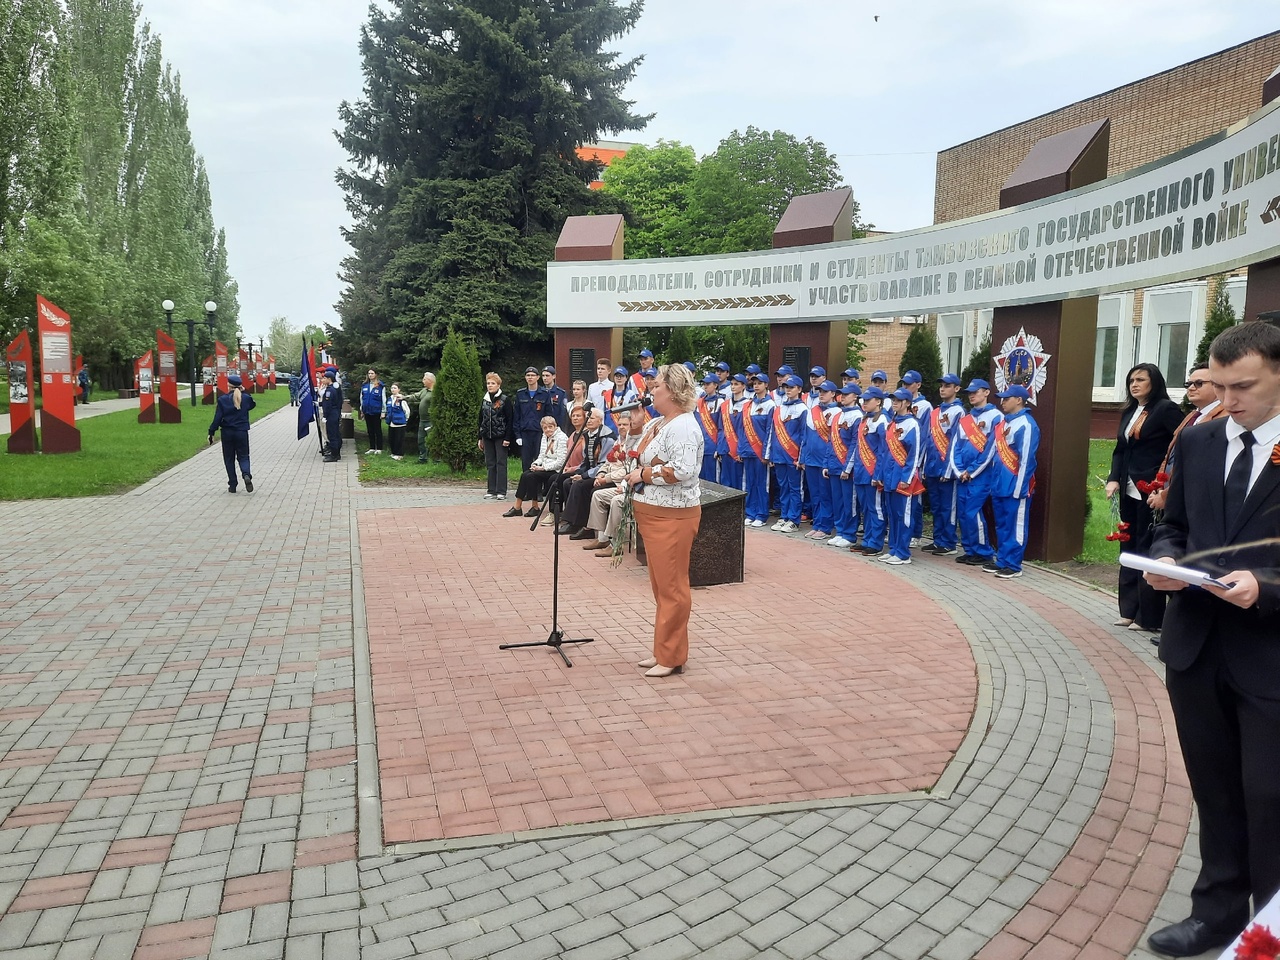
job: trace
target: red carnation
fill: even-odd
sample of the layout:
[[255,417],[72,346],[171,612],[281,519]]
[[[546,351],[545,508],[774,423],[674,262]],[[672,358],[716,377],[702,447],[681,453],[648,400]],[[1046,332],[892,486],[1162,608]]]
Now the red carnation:
[[1151,484],[1146,481],[1140,480],[1135,481],[1135,485],[1138,491],[1143,494],[1149,494],[1152,488]]
[[627,452],[627,458],[638,460],[640,455],[637,450],[632,450]]
[[1158,472],[1155,478],[1156,482],[1162,485],[1167,484],[1170,479],[1170,475],[1165,472]]
[[1237,960],[1275,960],[1280,954],[1280,939],[1273,934],[1269,928],[1255,923],[1242,934],[1234,955]]

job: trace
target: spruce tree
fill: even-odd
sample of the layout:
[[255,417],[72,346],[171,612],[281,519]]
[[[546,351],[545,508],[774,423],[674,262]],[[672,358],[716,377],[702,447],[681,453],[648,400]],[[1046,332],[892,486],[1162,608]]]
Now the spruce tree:
[[928,324],[921,324],[914,327],[908,337],[899,366],[898,373],[900,378],[909,370],[914,370],[920,373],[922,377],[921,393],[936,405],[939,401],[937,382],[942,373],[940,345],[935,331]]
[[428,365],[438,357],[450,327],[467,336],[487,356],[549,339],[545,323],[545,264],[553,258],[555,240],[567,216],[619,210],[616,200],[588,187],[600,165],[577,158],[576,146],[645,125],[648,118],[635,115],[620,93],[634,73],[639,59],[621,61],[604,46],[632,28],[641,13],[641,2],[620,5],[614,0],[390,0],[388,12],[374,4],[361,39],[365,78],[364,99],[339,108],[343,126],[337,137],[352,161],[337,174],[354,221],[346,236],[354,251],[343,263],[342,330],[334,330],[337,351],[354,365],[392,360]]
[[479,358],[476,348],[451,329],[446,335],[439,371],[431,404],[431,430],[428,435],[428,446],[435,458],[448,464],[452,472],[460,472],[477,459],[477,443],[479,414],[484,385]]
[[700,357],[694,357],[695,350],[689,326],[677,326],[672,328],[664,353],[664,362],[668,364],[680,364],[687,360],[691,360],[698,364]]
[[1204,333],[1197,348],[1193,364],[1196,367],[1208,365],[1210,347],[1214,339],[1221,333],[1236,324],[1237,320],[1234,310],[1227,296],[1225,276],[1215,278],[1213,303],[1206,321]]
[[[983,379],[989,383],[993,383],[994,360],[992,354],[992,343],[990,331],[975,350],[960,375],[962,392],[973,379]],[[962,394],[962,399],[967,399],[966,395]]]

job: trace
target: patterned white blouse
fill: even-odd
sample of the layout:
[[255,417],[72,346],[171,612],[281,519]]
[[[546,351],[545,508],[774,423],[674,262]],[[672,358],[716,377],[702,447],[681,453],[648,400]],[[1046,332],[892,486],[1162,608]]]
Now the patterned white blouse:
[[695,416],[689,412],[670,418],[657,418],[647,425],[641,439],[639,461],[645,480],[644,488],[635,495],[635,500],[654,506],[680,508],[689,508],[700,505],[699,477],[704,449],[703,434]]

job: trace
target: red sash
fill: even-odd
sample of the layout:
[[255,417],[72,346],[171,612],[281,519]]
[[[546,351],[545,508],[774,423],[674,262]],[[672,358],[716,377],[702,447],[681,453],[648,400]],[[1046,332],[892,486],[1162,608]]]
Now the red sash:
[[698,398],[697,407],[698,416],[704,431],[713,443],[718,440],[718,432],[714,420],[714,416],[709,409],[705,397]]
[[979,423],[971,414],[967,414],[959,420],[959,427],[972,446],[980,453],[984,450],[988,440]]
[[941,410],[936,408],[931,411],[930,418],[930,436],[941,460],[945,462],[948,456],[950,442],[947,433],[942,426]]
[[775,439],[780,445],[793,464],[798,461],[799,451],[799,445],[792,439],[785,426],[781,407],[775,406],[773,413],[773,419]]
[[613,399],[614,391],[612,387],[602,392],[602,402],[605,409],[608,410],[613,407]]
[[743,412],[743,421],[744,431],[747,437],[748,442],[757,458],[763,461],[764,457],[764,451],[763,442],[756,432],[751,414],[751,405],[749,401]]
[[739,440],[732,419],[734,402],[731,397],[722,408],[722,419],[725,439],[729,454],[735,461],[741,461],[741,456],[738,448]]
[[825,417],[824,412],[816,404],[811,410],[810,414],[814,423],[814,429],[824,443],[830,443],[831,427]]
[[877,465],[877,459],[867,439],[867,430],[869,423],[869,418],[864,418],[861,422],[858,429],[858,455],[866,473],[873,476]]
[[907,450],[901,439],[902,428],[895,424],[891,424],[886,431],[886,438],[888,450],[899,467],[905,466],[908,459]]
[[644,378],[639,371],[631,375],[630,381],[638,397],[643,397],[646,391],[644,383]]
[[842,466],[847,462],[848,448],[841,435],[839,420],[843,417],[844,407],[836,410],[828,426],[830,442],[838,460]]
[[1008,441],[1006,422],[1002,422],[997,428],[996,434],[997,454],[1002,464],[1014,475],[1018,473],[1020,466],[1020,456],[1011,446]]

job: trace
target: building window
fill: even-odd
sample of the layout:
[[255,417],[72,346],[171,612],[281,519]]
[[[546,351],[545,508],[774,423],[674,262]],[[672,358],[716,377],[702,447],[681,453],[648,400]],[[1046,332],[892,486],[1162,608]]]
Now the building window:
[[964,368],[963,341],[963,336],[951,336],[946,339],[946,360],[944,372],[958,373]]
[[946,313],[938,316],[937,332],[939,343],[943,347],[944,372],[952,372],[958,374],[963,369],[965,360],[965,313]]
[[1095,389],[1113,389],[1116,384],[1116,370],[1119,354],[1120,317],[1122,302],[1120,297],[1105,297],[1099,299],[1097,313],[1097,335],[1095,352],[1094,380],[1093,385]]
[[1172,323],[1162,324],[1160,328],[1159,358],[1157,363],[1168,382],[1176,382],[1186,375],[1188,364],[1188,345],[1191,325],[1189,321],[1184,323]]
[[1246,319],[1244,314],[1247,284],[1247,277],[1231,277],[1225,283],[1228,301],[1232,307],[1237,321]]
[[1181,384],[1187,372],[1194,302],[1193,290],[1185,287],[1176,289],[1148,290],[1144,298],[1144,326],[1147,356],[1155,355],[1154,360],[1169,384]]

